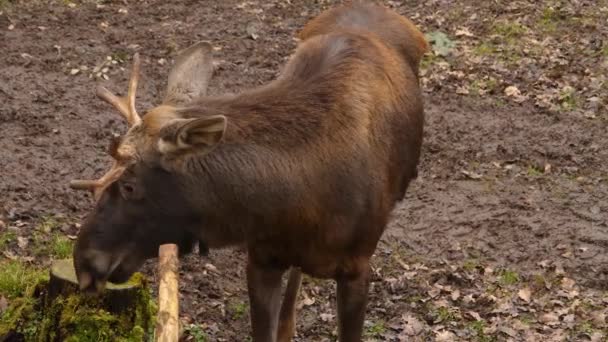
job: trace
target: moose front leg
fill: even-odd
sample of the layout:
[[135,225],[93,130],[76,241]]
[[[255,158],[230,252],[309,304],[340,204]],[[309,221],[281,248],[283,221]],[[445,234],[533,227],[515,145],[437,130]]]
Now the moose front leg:
[[248,291],[250,302],[250,308],[251,322],[253,334],[253,342],[275,342],[277,336],[278,324],[281,301],[281,292],[282,276],[285,270],[263,266],[258,264],[250,258],[247,267],[247,275]]
[[295,334],[296,314],[296,304],[302,277],[301,269],[292,267],[290,271],[288,280],[280,312],[277,336],[277,342],[290,342]]
[[338,320],[338,334],[340,342],[360,342],[361,340],[367,300],[370,278],[370,268],[367,260],[359,273],[354,276],[344,277],[337,279],[337,298]]

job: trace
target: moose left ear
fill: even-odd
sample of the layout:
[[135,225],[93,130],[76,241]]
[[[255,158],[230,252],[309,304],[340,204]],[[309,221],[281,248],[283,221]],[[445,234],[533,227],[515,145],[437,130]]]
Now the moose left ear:
[[158,149],[160,153],[165,154],[173,153],[183,151],[190,151],[194,153],[208,152],[220,142],[226,129],[227,117],[220,115],[189,119],[174,119],[161,129],[160,138],[158,142]]

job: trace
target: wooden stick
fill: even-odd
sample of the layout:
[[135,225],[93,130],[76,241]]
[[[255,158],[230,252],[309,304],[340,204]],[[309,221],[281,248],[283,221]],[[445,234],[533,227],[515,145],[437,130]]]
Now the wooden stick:
[[179,338],[179,307],[178,284],[178,247],[174,244],[166,244],[159,247],[159,273],[160,277],[159,290],[159,309],[156,326],[156,342],[177,342]]

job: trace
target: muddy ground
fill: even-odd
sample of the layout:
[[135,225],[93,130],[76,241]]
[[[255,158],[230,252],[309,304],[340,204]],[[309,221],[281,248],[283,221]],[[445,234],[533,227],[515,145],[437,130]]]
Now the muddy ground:
[[[608,79],[608,1],[491,1],[385,1],[383,2],[409,17],[434,38],[434,51],[424,59],[422,74],[426,107],[425,143],[419,176],[399,206],[374,259],[375,275],[366,324],[366,340],[600,340],[606,337],[606,307],[608,303],[608,148]],[[0,204],[5,228],[15,236],[2,245],[4,257],[47,266],[50,256],[32,252],[32,239],[52,219],[57,233],[71,239],[77,232],[79,221],[92,205],[91,196],[68,189],[70,179],[99,177],[111,161],[105,153],[111,135],[126,131],[122,118],[93,94],[96,83],[103,83],[116,92],[125,92],[131,55],[137,50],[142,54],[144,75],[137,95],[140,112],[158,103],[175,52],[199,40],[212,41],[218,68],[210,89],[212,93],[235,92],[273,80],[297,43],[293,36],[308,19],[337,1],[234,1],[1,1],[0,6]],[[208,258],[189,256],[182,265],[182,315],[189,340],[246,341],[249,329],[242,251],[213,251]],[[302,292],[297,341],[335,340],[334,284],[307,278]],[[145,271],[153,276],[152,262]]]

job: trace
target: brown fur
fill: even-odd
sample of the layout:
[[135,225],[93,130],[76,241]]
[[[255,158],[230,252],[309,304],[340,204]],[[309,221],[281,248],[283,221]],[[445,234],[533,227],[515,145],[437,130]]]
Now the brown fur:
[[[396,202],[402,199],[410,181],[415,177],[422,139],[423,113],[417,74],[419,60],[427,48],[424,38],[410,21],[382,7],[364,4],[353,4],[326,11],[306,25],[300,34],[302,41],[278,79],[265,86],[234,96],[199,99],[185,106],[162,106],[151,110],[125,140],[135,147],[137,155],[119,182],[109,186],[82,231],[76,249],[77,269],[87,269],[82,251],[99,245],[120,248],[118,226],[146,226],[141,233],[134,231],[133,245],[138,259],[118,268],[113,274],[128,275],[162,243],[201,240],[213,248],[242,244],[247,246],[249,257],[248,277],[252,302],[254,338],[264,340],[268,329],[276,329],[276,322],[266,322],[256,316],[256,308],[276,301],[266,296],[287,267],[297,267],[314,277],[338,279],[341,340],[357,340],[361,327],[345,331],[344,324],[362,324],[369,270],[369,261]],[[222,115],[228,120],[221,142],[204,154],[187,149],[168,154],[158,152],[156,141],[174,136],[174,119],[201,118]],[[122,182],[135,183],[138,191],[125,197]],[[293,316],[289,309],[281,315],[281,324],[293,325],[293,321],[283,322],[283,317]],[[154,217],[149,226],[141,222],[147,217]],[[280,332],[289,339],[291,327]],[[121,213],[108,218],[107,212]]]

